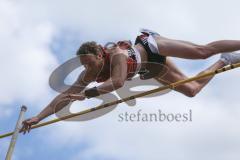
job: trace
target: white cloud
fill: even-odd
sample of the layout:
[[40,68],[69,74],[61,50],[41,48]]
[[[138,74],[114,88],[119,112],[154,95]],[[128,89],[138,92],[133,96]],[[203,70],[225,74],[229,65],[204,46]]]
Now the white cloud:
[[[238,106],[238,100],[233,97],[234,91],[232,87],[220,88],[225,94],[218,94],[217,89],[209,85],[195,98],[191,99],[175,92],[171,92],[167,95],[156,98],[138,98],[136,107],[132,108],[125,105],[119,105],[117,109],[103,117],[89,122],[77,122],[63,123],[59,126],[52,126],[53,128],[47,130],[50,135],[51,139],[50,143],[59,148],[69,145],[75,148],[83,143],[89,142],[88,148],[78,150],[79,154],[72,156],[72,159],[94,159],[94,157],[103,157],[103,159],[147,159],[156,160],[160,157],[167,160],[174,159],[218,159],[222,160],[231,159],[236,160],[239,156],[238,149],[240,146],[240,140],[239,136],[240,130],[238,126],[240,110]],[[147,113],[156,113],[158,108],[167,113],[183,113],[191,109],[193,110],[193,122],[189,123],[164,123],[158,122],[154,123],[134,122],[136,123],[126,122],[118,122],[118,114],[126,112],[135,113],[140,109]],[[218,88],[224,85],[229,78],[236,77],[239,73],[239,69],[228,74],[219,75],[221,78],[216,77],[213,81],[217,83]],[[232,79],[230,84],[238,84],[238,79]],[[82,107],[80,102],[77,107]]]
[[26,15],[24,16],[16,3],[9,1],[1,1],[0,18],[0,34],[1,38],[0,43],[1,47],[0,51],[1,63],[0,62],[1,81],[0,85],[1,91],[0,97],[1,101],[0,104],[8,104],[13,102],[17,100],[28,102],[33,102],[37,100],[44,95],[48,95],[48,78],[53,68],[57,63],[48,46],[54,34],[54,26],[49,22],[43,22],[33,23],[28,19],[33,15]]
[[[240,146],[240,140],[238,136],[240,132],[238,125],[240,109],[231,110],[230,108],[223,106],[221,100],[212,99],[202,94],[196,98],[192,99],[186,98],[179,94],[171,93],[162,97],[147,99],[139,99],[136,108],[130,108],[124,105],[120,105],[117,109],[104,117],[88,122],[71,123],[58,126],[52,126],[53,128],[48,130],[51,134],[51,142],[59,147],[67,145],[76,147],[86,141],[90,142],[90,146],[82,151],[71,159],[76,159],[81,158],[90,159],[94,157],[105,157],[111,159],[150,159],[154,160],[160,157],[163,159],[204,159],[226,159],[231,157],[235,159],[239,156],[238,149]],[[193,110],[193,123],[146,123],[142,122],[128,123],[122,123],[118,122],[118,114],[128,111],[130,113],[136,113],[141,108],[143,112],[150,113],[155,112],[160,109],[167,113],[183,113],[191,109]],[[60,133],[56,136],[55,132]],[[227,149],[229,147],[232,149]]]
[[12,108],[2,107],[0,107],[1,110],[0,115],[0,119],[5,119],[5,118],[10,116],[10,114],[11,116],[13,112]]
[[[213,40],[217,38],[238,38],[239,29],[238,31],[239,22],[235,20],[239,12],[238,2],[234,0],[226,1],[221,1],[214,0],[210,2],[204,1],[199,2],[187,0],[177,1],[173,0],[167,1],[159,0],[161,1],[151,0],[147,2],[143,0],[138,0],[129,1],[125,0],[121,1],[104,0],[100,2],[97,2],[93,0],[83,1],[72,0],[71,3],[63,1],[54,0],[50,1],[44,0],[40,2],[25,0],[20,3],[24,8],[28,8],[28,10],[23,9],[25,14],[34,13],[34,17],[33,21],[48,20],[60,26],[79,31],[84,40],[85,39],[95,38],[103,40],[123,38],[131,38],[137,31],[141,27],[146,27],[154,29],[158,31],[162,34],[177,38],[196,41],[205,43],[208,40]],[[231,9],[226,10],[226,6]]]

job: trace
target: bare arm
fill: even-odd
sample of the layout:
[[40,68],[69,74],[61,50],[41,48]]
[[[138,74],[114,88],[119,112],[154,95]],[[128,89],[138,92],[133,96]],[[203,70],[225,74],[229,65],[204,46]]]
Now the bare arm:
[[79,93],[84,90],[87,85],[91,82],[91,79],[88,75],[88,79],[85,75],[86,71],[83,71],[78,78],[78,79],[68,90],[63,93],[59,94],[56,98],[53,99],[51,103],[46,106],[37,116],[31,118],[24,121],[23,120],[23,124],[22,131],[25,133],[30,131],[32,125],[36,124],[40,121],[49,116],[59,111],[71,102],[67,98],[68,96],[66,95],[70,94],[74,94]]
[[101,85],[97,88],[99,94],[105,94],[111,92],[120,88],[123,86],[125,81],[127,77],[127,57],[124,55],[120,53],[113,55],[111,63],[111,78],[106,81]]
[[[75,87],[73,86],[70,88],[65,92],[60,94],[52,100],[53,101],[49,103],[36,117],[38,117],[39,121],[40,121],[49,116],[59,111],[70,103],[70,100],[67,99],[67,95],[70,94],[76,94],[80,92],[85,88],[83,87]],[[72,85],[81,85],[77,82]]]
[[[77,80],[68,90],[63,93],[59,94],[47,107],[40,112],[37,116],[38,117],[40,121],[45,118],[59,111],[70,103],[70,100],[67,99],[67,95],[72,94],[76,94],[82,92],[85,88],[91,81],[89,78],[87,79],[84,77],[85,75],[86,72],[84,70],[80,75]],[[84,80],[83,77],[85,78]]]

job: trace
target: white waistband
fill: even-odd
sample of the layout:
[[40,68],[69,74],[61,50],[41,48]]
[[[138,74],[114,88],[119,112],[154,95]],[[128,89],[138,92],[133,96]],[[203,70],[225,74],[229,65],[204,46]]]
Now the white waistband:
[[160,54],[157,44],[156,40],[155,40],[154,36],[158,36],[160,34],[152,30],[146,29],[142,28],[144,29],[140,29],[141,34],[142,33],[146,33],[150,35],[149,36],[147,40],[148,42],[148,44],[150,48],[153,53],[157,53]]

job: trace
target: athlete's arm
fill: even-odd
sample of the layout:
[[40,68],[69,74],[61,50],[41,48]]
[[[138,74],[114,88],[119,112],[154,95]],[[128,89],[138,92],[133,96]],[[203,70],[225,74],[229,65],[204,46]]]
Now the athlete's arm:
[[68,90],[63,93],[60,94],[52,100],[52,102],[45,107],[37,116],[31,118],[24,121],[23,120],[23,125],[22,130],[25,134],[26,131],[30,131],[32,125],[36,124],[45,118],[59,111],[70,103],[70,99],[68,98],[68,94],[74,94],[79,93],[83,90],[84,90],[87,85],[92,81],[91,78],[86,78],[89,76],[85,76],[86,71],[83,71],[78,78],[78,79]]
[[69,98],[68,100],[68,95],[71,94],[75,94],[79,93],[84,90],[86,86],[91,82],[89,81],[83,80],[83,76],[85,75],[85,72],[82,72],[82,73],[79,77],[77,81],[66,91],[58,95],[46,108],[37,115],[40,121],[41,120],[59,111],[63,108],[70,103]]
[[101,85],[98,87],[97,88],[99,94],[103,94],[111,92],[120,88],[123,86],[125,81],[127,77],[127,57],[123,54],[116,54],[112,56],[111,65],[111,78],[106,81]]

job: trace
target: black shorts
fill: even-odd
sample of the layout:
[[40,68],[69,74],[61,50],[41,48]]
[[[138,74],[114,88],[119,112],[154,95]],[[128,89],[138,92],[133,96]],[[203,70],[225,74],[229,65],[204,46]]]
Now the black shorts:
[[[135,45],[140,44],[141,44],[146,51],[148,55],[148,62],[153,63],[163,64],[163,66],[166,62],[166,56],[161,55],[158,53],[152,52],[152,51],[149,46],[148,42],[147,38],[148,39],[149,34],[147,33],[143,33],[142,35],[138,36],[137,37],[135,43]],[[139,74],[141,74],[140,72]]]

